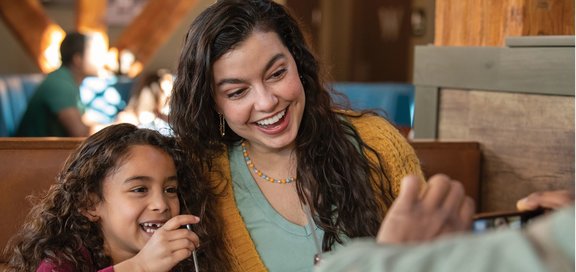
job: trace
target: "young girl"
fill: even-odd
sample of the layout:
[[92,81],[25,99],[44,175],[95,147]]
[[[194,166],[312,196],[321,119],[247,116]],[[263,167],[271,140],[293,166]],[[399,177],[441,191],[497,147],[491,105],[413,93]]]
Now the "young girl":
[[[198,265],[202,271],[226,271],[228,263],[218,249],[222,246],[219,228],[215,223],[213,196],[202,180],[198,170],[186,163],[186,157],[177,147],[173,138],[166,137],[153,130],[141,129],[129,124],[121,124],[108,127],[86,139],[69,157],[57,179],[56,183],[31,211],[21,231],[11,241],[5,251],[11,255],[8,271],[194,271],[194,264],[191,257],[192,252],[198,249]],[[181,227],[192,223],[194,231]],[[202,247],[198,248],[201,240]]]

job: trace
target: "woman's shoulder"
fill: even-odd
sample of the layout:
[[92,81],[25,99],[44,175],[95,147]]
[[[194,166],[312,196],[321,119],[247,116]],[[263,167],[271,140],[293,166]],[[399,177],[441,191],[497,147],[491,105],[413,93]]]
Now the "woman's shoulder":
[[392,138],[398,140],[405,140],[405,137],[401,135],[397,128],[391,123],[383,117],[378,115],[374,113],[361,113],[349,111],[341,112],[341,113],[355,128],[362,137],[363,138],[372,138],[374,137],[379,138],[383,137],[388,138]]
[[375,114],[365,113],[367,114],[347,113],[343,114],[355,128],[361,139],[377,153],[382,159],[383,165],[388,175],[391,179],[393,192],[396,196],[399,191],[400,180],[405,176],[410,174],[414,174],[422,177],[419,161],[412,147],[409,143],[405,136],[403,136],[395,126],[384,118]]

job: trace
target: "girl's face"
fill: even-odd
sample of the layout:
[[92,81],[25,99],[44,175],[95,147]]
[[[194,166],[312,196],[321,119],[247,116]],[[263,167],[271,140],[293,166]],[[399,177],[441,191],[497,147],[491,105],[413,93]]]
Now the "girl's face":
[[240,136],[250,142],[251,146],[265,150],[276,150],[293,146],[301,121],[305,104],[305,96],[304,89],[299,76],[296,64],[290,52],[283,44],[275,32],[270,32],[255,31],[244,41],[218,59],[213,66],[215,93],[215,101],[218,111],[223,114],[229,127]]
[[147,145],[135,145],[129,148],[129,153],[118,169],[107,176],[103,183],[103,194],[104,198],[95,208],[94,212],[99,221],[104,236],[106,252],[112,257],[114,264],[132,257],[138,253],[158,228],[171,218],[179,214],[178,183],[175,165],[171,157],[165,152],[158,148]]

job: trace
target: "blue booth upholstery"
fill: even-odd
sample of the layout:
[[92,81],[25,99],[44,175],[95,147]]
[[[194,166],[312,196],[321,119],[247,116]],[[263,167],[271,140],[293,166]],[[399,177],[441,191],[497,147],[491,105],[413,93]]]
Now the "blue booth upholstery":
[[[362,110],[363,109],[369,109],[376,110],[398,127],[412,128],[413,123],[414,95],[414,87],[412,84],[392,83],[364,83],[342,82],[337,82],[332,84],[332,88],[338,92],[344,95],[349,99],[350,105],[354,109]],[[333,96],[337,102],[342,102],[341,98],[337,96]]]
[[20,75],[15,74],[13,75],[4,75],[0,76],[0,137],[13,136],[26,109],[28,101],[34,92],[38,84],[43,80],[44,76],[43,74],[28,74]]
[[[376,109],[398,127],[411,128],[413,123],[414,85],[409,84],[389,83],[365,83],[337,82],[332,84],[332,88],[347,97],[353,109]],[[41,74],[26,74],[22,75],[6,75],[0,76],[0,137],[13,136],[26,109],[28,101],[38,85],[45,76]],[[87,78],[81,87],[82,99],[89,109],[101,114],[103,123],[110,122],[118,111],[122,110],[128,101],[133,81],[129,80]],[[334,99],[338,102],[342,102],[342,97],[334,95]],[[117,95],[109,95],[111,90]],[[110,102],[110,97],[118,97]]]
[[[80,86],[80,90],[82,102],[86,105],[86,110],[94,120],[103,124],[110,123],[114,120],[116,114],[124,108],[129,98],[132,85],[131,79],[113,77],[107,78],[87,77]],[[12,75],[0,75],[0,137],[9,137],[14,135],[23,116],[26,110],[29,100],[45,76],[42,74],[16,74]]]

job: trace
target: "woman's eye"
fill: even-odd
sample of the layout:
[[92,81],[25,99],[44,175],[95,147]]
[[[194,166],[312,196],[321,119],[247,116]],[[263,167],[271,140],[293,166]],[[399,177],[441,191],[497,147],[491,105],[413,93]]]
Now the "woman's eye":
[[233,98],[231,99],[241,97],[244,93],[246,89],[242,88],[243,89],[239,89],[233,92],[227,94],[228,98]]
[[270,77],[272,79],[276,79],[280,78],[286,73],[287,69],[283,68],[284,69],[281,69],[273,73]]

